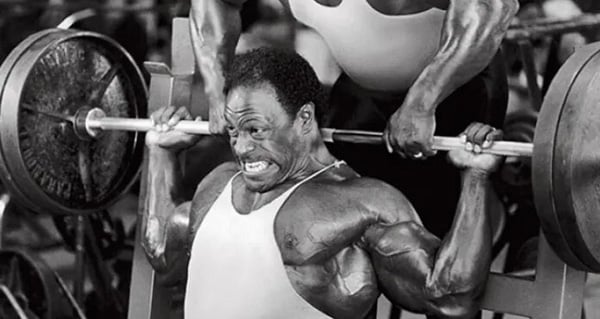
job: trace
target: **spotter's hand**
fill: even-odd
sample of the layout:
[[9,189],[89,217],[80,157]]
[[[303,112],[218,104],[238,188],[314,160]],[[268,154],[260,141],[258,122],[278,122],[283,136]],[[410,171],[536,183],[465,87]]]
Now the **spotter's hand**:
[[402,106],[391,117],[383,134],[383,136],[388,152],[397,152],[402,158],[424,159],[437,153],[432,149],[433,143],[433,139],[436,123],[434,114],[414,110],[413,108]]
[[498,170],[505,157],[496,155],[481,153],[484,149],[489,148],[493,145],[494,141],[501,140],[503,135],[502,131],[485,124],[475,122],[469,125],[465,131],[459,136],[464,145],[464,149],[458,150],[453,150],[448,153],[449,160],[457,167],[463,169],[473,169],[488,174]]
[[[146,146],[157,146],[174,151],[180,151],[192,147],[197,143],[201,136],[174,130],[173,127],[182,120],[192,120],[192,117],[186,107],[181,107],[177,108],[173,106],[164,107],[152,113],[150,117],[153,123],[153,129],[146,133]],[[195,121],[202,121],[199,116]]]

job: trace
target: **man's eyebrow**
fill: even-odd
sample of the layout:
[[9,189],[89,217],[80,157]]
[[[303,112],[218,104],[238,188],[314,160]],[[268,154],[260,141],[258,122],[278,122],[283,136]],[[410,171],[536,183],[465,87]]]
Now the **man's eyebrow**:
[[254,115],[250,115],[246,116],[242,116],[240,122],[239,120],[239,125],[242,126],[243,126],[248,123],[255,122],[265,122],[269,123],[265,118],[260,116]]

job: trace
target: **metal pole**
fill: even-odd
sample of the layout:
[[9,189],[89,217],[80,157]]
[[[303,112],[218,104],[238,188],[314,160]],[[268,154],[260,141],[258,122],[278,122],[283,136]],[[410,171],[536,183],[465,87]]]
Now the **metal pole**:
[[543,101],[542,93],[537,80],[538,74],[535,64],[534,49],[529,39],[525,40],[522,40],[518,42],[525,73],[526,75],[528,88],[532,106],[534,110],[539,111],[541,108]]
[[1,250],[3,244],[2,242],[3,234],[3,230],[4,222],[3,224],[5,213],[6,213],[6,209],[10,200],[10,197],[8,193],[4,193],[0,195],[0,248]]

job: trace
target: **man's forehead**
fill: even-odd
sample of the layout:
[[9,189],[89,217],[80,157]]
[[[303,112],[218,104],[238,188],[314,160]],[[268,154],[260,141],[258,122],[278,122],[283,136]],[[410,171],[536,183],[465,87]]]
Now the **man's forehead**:
[[275,90],[271,87],[267,85],[259,85],[250,87],[242,86],[231,89],[227,95],[225,110],[228,115],[233,116],[240,116],[250,114],[275,115],[283,111],[283,108],[277,97]]

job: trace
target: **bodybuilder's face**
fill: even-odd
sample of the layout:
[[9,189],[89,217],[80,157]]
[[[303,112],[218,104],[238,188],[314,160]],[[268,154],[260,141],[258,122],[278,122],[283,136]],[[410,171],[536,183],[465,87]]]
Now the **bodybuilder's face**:
[[242,175],[247,186],[251,191],[264,192],[287,180],[297,168],[297,162],[301,155],[302,149],[297,128],[294,127],[294,122],[284,110],[277,98],[275,90],[268,83],[255,87],[238,87],[231,90],[227,96],[225,117],[227,121],[231,147],[242,169]]

